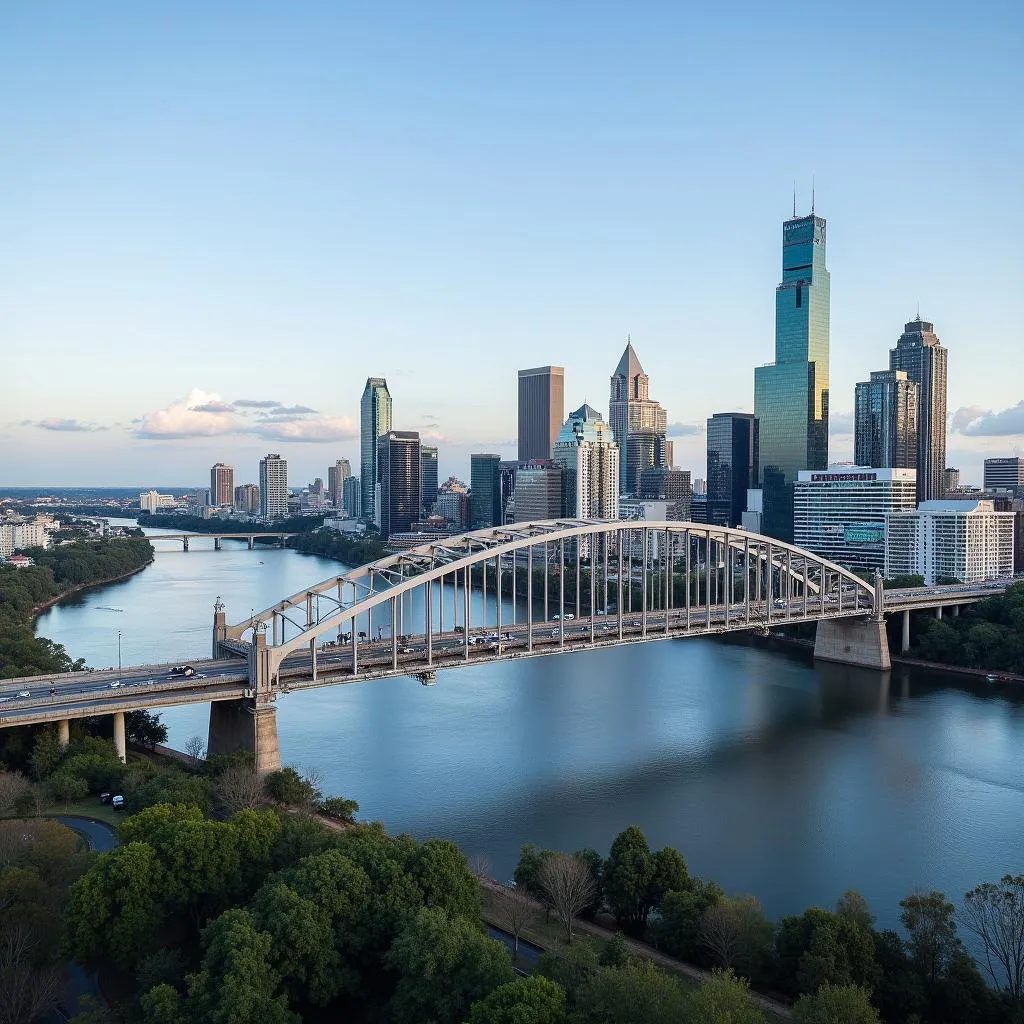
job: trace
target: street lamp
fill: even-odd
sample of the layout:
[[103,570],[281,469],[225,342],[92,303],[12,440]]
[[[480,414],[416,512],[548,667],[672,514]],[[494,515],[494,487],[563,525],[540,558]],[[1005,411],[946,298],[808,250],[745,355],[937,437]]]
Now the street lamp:
[[121,645],[121,632],[119,629],[117,633],[118,641],[118,674],[120,678],[122,668]]

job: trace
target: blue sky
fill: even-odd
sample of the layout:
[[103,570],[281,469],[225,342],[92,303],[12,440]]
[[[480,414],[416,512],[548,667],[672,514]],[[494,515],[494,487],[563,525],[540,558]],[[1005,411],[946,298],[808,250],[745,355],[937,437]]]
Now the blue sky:
[[964,9],[922,3],[693,5],[670,3],[347,3],[4,4],[0,23],[0,484],[202,484],[214,460],[235,463],[237,482],[256,479],[258,457],[271,450],[288,457],[292,484],[323,475],[336,457],[357,458],[358,399],[368,374],[388,377],[398,428],[421,430],[441,447],[441,473],[466,475],[470,450],[514,451],[516,368],[552,362],[566,366],[567,411],[586,400],[606,412],[608,380],[629,333],[678,434],[676,463],[703,476],[703,421],[714,411],[752,408],[753,366],[773,359],[774,288],[780,278],[781,222],[791,211],[794,178],[801,212],[816,181],[817,212],[827,218],[832,289],[832,458],[850,458],[853,383],[888,365],[888,350],[919,307],[950,351],[950,462],[978,481],[983,455],[1024,452],[1024,192],[1024,63],[1019,59],[1024,17],[1018,4],[996,1]]

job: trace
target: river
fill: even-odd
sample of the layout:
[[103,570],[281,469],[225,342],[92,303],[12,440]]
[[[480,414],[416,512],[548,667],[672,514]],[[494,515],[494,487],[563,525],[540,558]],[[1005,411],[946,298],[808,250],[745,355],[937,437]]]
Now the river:
[[[278,702],[278,724],[283,761],[320,770],[325,793],[356,798],[363,818],[383,820],[389,831],[451,838],[470,855],[486,855],[497,878],[510,877],[522,841],[569,850],[591,845],[604,855],[617,832],[633,822],[642,827],[653,847],[669,844],[683,852],[693,872],[716,879],[729,892],[753,892],[775,918],[816,904],[830,907],[846,888],[865,894],[882,927],[897,925],[899,900],[916,887],[939,888],[956,902],[973,884],[1023,870],[1020,840],[1024,809],[1024,705],[958,676],[898,668],[889,677],[843,666],[815,665],[806,654],[704,640],[677,640],[442,672],[433,688],[404,678],[290,694]],[[118,630],[124,664],[209,656],[213,599],[221,596],[231,622],[341,570],[336,562],[277,549],[193,541],[189,553],[165,541],[150,568],[122,583],[74,597],[41,615],[37,629],[95,667],[117,664]],[[207,731],[207,707],[191,706],[161,711],[175,746]]]

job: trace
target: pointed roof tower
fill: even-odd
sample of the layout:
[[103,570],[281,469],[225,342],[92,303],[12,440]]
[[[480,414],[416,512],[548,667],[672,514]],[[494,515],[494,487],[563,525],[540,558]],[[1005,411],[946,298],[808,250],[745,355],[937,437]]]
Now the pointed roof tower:
[[644,375],[644,371],[642,366],[631,343],[631,337],[627,335],[627,345],[617,366],[615,372],[615,376],[623,376],[630,380],[639,375]]

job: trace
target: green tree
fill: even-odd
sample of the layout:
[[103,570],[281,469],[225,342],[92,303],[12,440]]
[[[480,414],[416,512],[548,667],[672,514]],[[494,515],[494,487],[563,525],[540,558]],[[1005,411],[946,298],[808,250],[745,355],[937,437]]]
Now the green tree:
[[683,989],[675,979],[659,971],[647,961],[616,968],[606,968],[578,992],[576,1002],[576,1016],[580,1024],[603,1024],[608,1021],[617,1024],[675,1024],[686,1019],[686,999]]
[[733,966],[749,975],[758,975],[769,955],[775,928],[765,915],[759,901],[748,894],[725,898],[708,907],[701,918],[700,935],[702,945],[708,949],[717,965],[724,968]]
[[599,853],[591,848],[584,848],[575,852],[574,857],[588,865],[592,884],[592,895],[589,903],[581,912],[580,916],[588,920],[593,920],[603,905],[602,878],[603,861]]
[[765,1018],[763,1012],[750,998],[749,984],[745,979],[737,978],[732,970],[722,971],[712,971],[712,977],[703,983],[687,998],[684,1020],[689,1024],[764,1024]]
[[165,982],[143,991],[140,1000],[141,1024],[186,1024],[181,996],[173,986]]
[[652,877],[648,894],[648,902],[652,908],[660,907],[666,893],[673,891],[678,892],[688,890],[692,884],[685,859],[675,848],[665,847],[652,854]]
[[615,838],[603,870],[603,888],[606,900],[620,928],[630,935],[641,936],[645,930],[651,906],[650,901],[654,876],[654,865],[646,839],[641,829],[632,824]]
[[527,978],[520,978],[499,986],[483,999],[474,1003],[471,1008],[467,1024],[566,1024],[565,991],[544,977],[534,975]]
[[322,801],[320,809],[322,813],[330,817],[349,823],[354,822],[354,817],[360,808],[357,801],[340,797],[331,797]]
[[451,918],[441,909],[423,908],[395,941],[386,958],[386,964],[398,974],[398,982],[390,1006],[392,1020],[397,1024],[427,1024],[431,1022],[456,1022],[464,1019],[472,1004],[484,998],[497,987],[514,979],[510,957],[504,946],[488,938],[474,925],[460,918]]
[[796,1024],[881,1024],[881,1019],[875,1007],[871,1004],[869,991],[854,985],[837,986],[825,984],[815,992],[803,995],[794,1006],[793,1019]]
[[867,902],[861,894],[854,890],[847,890],[837,902],[836,913],[839,917],[853,921],[865,931],[870,933],[874,924],[874,917],[871,913]]
[[44,729],[37,734],[30,759],[32,774],[38,780],[45,780],[55,771],[65,756],[66,750],[61,744],[54,730]]
[[910,935],[910,951],[926,981],[934,983],[955,959],[963,953],[963,946],[956,932],[955,907],[947,901],[943,892],[914,892],[900,902],[902,923]]
[[129,712],[125,718],[126,734],[128,741],[152,750],[156,745],[166,743],[168,736],[167,727],[162,723],[158,714],[143,710]]
[[66,810],[72,801],[84,799],[89,791],[88,783],[82,776],[74,774],[66,769],[62,769],[49,776],[46,783],[46,787],[53,799],[64,803]]
[[707,909],[724,899],[724,892],[716,883],[693,878],[689,891],[668,891],[661,901],[657,919],[653,924],[654,938],[659,948],[674,956],[687,960],[694,960],[698,952],[701,918]]
[[600,972],[601,968],[597,954],[591,945],[576,944],[564,947],[557,951],[549,951],[542,954],[538,961],[537,970],[539,974],[560,986],[566,993],[567,1001],[570,1007],[574,1006],[579,992],[593,981]]
[[479,922],[481,897],[478,879],[470,872],[465,856],[454,843],[446,840],[432,839],[420,844],[409,866],[409,872],[422,892],[424,905],[442,909],[451,917],[461,917],[473,922]]
[[622,934],[617,932],[605,944],[601,950],[599,957],[599,962],[602,967],[617,967],[626,965],[631,959],[626,942]]
[[288,766],[270,773],[264,779],[264,790],[270,798],[282,806],[308,810],[313,808],[320,801],[321,795],[312,782],[300,775],[294,767]]

